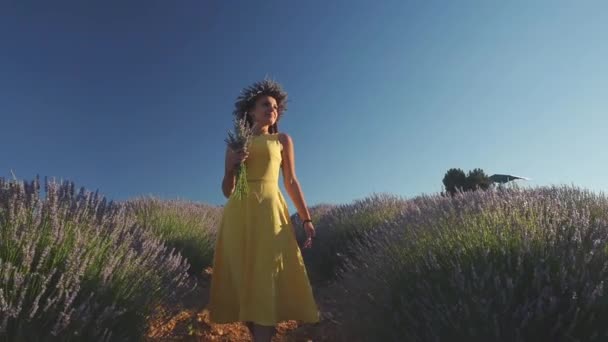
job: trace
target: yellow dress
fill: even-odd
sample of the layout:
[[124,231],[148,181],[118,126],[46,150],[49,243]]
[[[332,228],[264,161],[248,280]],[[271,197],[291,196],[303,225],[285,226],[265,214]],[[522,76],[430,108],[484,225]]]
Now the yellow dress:
[[319,315],[300,249],[297,243],[285,200],[278,185],[282,145],[278,139],[278,134],[254,136],[249,145],[249,155],[245,162],[249,190],[248,197],[238,200],[231,196],[224,207],[223,214],[216,241],[213,262],[213,271],[211,280],[209,309],[211,321],[217,323],[248,321],[263,325],[276,325],[279,321],[296,320],[301,322],[312,323],[319,321]]

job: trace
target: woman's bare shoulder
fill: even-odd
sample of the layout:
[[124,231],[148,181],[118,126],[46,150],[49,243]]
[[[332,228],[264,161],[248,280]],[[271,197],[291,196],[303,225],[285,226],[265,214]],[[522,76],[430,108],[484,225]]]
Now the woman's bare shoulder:
[[293,143],[293,140],[289,134],[282,132],[280,133],[278,133],[278,139],[280,143],[284,146],[285,146],[289,145]]

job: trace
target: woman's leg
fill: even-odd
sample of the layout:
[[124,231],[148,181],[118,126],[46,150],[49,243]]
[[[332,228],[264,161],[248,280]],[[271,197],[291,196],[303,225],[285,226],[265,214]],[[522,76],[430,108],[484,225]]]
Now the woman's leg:
[[253,329],[254,335],[254,342],[270,342],[275,331],[275,327],[273,326],[266,326],[255,324],[254,325]]

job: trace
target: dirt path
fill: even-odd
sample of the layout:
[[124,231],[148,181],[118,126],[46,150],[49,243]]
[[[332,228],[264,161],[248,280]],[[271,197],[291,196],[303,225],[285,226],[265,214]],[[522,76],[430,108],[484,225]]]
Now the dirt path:
[[[176,303],[181,310],[178,314],[161,319],[157,318],[152,319],[146,341],[222,341],[239,342],[252,341],[248,329],[242,323],[220,324],[214,324],[209,322],[209,312],[205,310],[208,300],[209,282],[212,270],[207,269],[199,281],[199,287],[180,303]],[[333,306],[333,301],[328,294],[321,289],[315,289],[315,297],[321,313],[321,321],[315,325],[308,324],[299,326],[296,321],[288,321],[279,323],[276,336],[272,340],[273,342],[340,341],[339,331],[340,327],[339,316]]]

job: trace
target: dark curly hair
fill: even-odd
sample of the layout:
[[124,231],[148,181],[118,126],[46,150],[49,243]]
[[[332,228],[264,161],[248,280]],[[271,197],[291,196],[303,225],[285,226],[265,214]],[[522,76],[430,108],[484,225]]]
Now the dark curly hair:
[[281,85],[275,81],[266,77],[264,80],[256,82],[242,90],[240,95],[237,97],[233,114],[237,119],[245,118],[249,126],[252,127],[253,123],[252,118],[246,114],[252,110],[255,105],[260,96],[271,96],[276,100],[278,108],[278,115],[277,120],[269,129],[269,133],[278,133],[278,128],[277,123],[287,109],[287,94],[283,89]]

